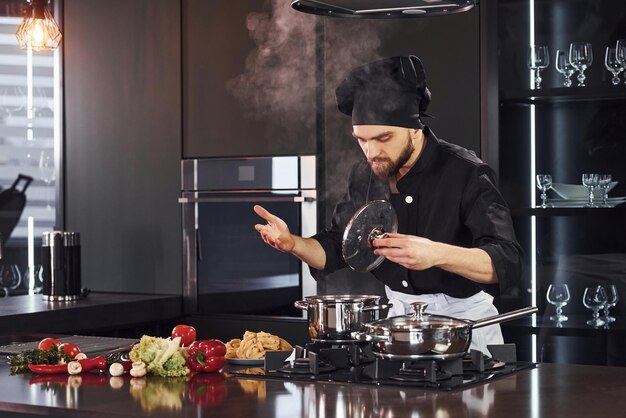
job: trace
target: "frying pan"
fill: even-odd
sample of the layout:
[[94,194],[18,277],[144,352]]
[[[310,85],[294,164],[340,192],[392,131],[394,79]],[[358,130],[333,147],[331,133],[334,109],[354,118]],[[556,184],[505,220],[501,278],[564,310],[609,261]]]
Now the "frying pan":
[[[23,174],[19,174],[17,178],[14,182],[11,187],[0,192],[0,234],[3,242],[7,242],[20,218],[26,203],[26,198],[25,191],[33,180],[33,178]],[[20,188],[17,187],[22,183]]]

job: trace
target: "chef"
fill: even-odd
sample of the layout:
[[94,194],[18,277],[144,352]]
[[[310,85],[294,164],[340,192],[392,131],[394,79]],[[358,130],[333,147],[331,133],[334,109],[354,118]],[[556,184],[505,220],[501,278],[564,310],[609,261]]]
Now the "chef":
[[[384,256],[385,260],[371,272],[385,285],[386,294],[392,304],[389,317],[411,312],[410,302],[421,301],[428,303],[427,313],[466,319],[478,319],[499,314],[493,303],[493,295],[516,284],[520,280],[522,251],[516,240],[508,207],[497,188],[494,171],[471,151],[438,138],[422,121],[431,98],[427,85],[422,62],[416,56],[401,56],[381,60],[353,69],[335,91],[339,111],[352,117],[352,135],[362,150],[365,158],[357,162],[351,171],[347,193],[335,209],[331,227],[309,238],[300,237],[290,233],[287,224],[260,206],[255,206],[254,211],[268,223],[254,226],[265,242],[279,250],[291,253],[309,265],[314,276],[330,273],[346,266],[342,253],[342,236],[347,223],[358,209],[372,200],[384,199],[390,201],[398,216],[398,232],[373,241],[375,254]],[[504,343],[498,324],[473,330],[471,347],[487,353],[487,345]]]

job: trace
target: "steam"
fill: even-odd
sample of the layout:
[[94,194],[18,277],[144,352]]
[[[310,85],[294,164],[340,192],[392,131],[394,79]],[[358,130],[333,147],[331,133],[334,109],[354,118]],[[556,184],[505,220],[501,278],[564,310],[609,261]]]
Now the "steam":
[[316,89],[315,70],[315,19],[311,16],[293,10],[287,0],[270,0],[271,11],[264,13],[250,13],[245,23],[251,38],[257,47],[247,56],[243,73],[228,82],[227,87],[230,93],[240,102],[246,117],[258,120],[269,120],[275,123],[290,124],[290,115],[296,116],[299,124],[304,124],[307,129],[314,129],[315,115],[315,93]]

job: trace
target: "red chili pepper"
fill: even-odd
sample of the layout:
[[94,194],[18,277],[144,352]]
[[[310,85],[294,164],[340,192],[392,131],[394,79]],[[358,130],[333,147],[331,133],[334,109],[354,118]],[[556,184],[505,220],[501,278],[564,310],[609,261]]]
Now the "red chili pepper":
[[217,371],[223,367],[225,363],[226,346],[221,341],[213,339],[203,340],[193,342],[188,349],[189,356],[187,360],[187,365],[192,371],[211,372]]
[[99,356],[94,358],[89,358],[78,360],[81,365],[83,372],[87,371],[96,370],[106,370],[107,364],[105,356]]
[[[68,368],[67,363],[64,364],[51,364],[37,365],[29,364],[28,367],[32,372],[39,374],[68,374]],[[82,368],[82,372],[87,372],[93,370],[106,370],[106,360],[104,356],[99,356],[91,359],[84,359],[78,360]]]
[[197,405],[203,405],[214,406],[220,404],[225,398],[227,394],[227,388],[225,378],[222,374],[218,373],[206,374],[200,373],[193,376],[190,382],[189,395],[191,402]]

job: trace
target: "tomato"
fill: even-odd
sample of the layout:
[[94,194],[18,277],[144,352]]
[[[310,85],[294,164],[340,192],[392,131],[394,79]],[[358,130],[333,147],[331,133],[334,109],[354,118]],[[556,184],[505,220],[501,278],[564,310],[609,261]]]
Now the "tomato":
[[71,359],[73,359],[81,352],[77,345],[76,345],[72,343],[64,343],[59,346],[59,351],[64,353],[68,355]]
[[57,347],[61,344],[59,340],[51,337],[47,337],[40,341],[37,348],[40,350],[46,351],[50,350],[53,346],[57,346]]
[[173,328],[171,335],[172,338],[181,337],[181,345],[188,346],[195,341],[196,337],[196,331],[194,327],[189,325],[179,324]]

